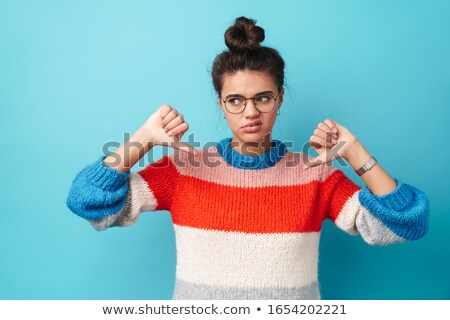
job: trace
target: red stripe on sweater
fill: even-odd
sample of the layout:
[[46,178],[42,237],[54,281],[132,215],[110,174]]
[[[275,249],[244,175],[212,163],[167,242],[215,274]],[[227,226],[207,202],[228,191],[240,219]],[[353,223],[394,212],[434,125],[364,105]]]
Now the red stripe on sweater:
[[339,214],[342,210],[345,204],[352,195],[357,191],[361,189],[361,187],[355,183],[349,178],[339,169],[332,167],[328,167],[328,169],[334,170],[325,180],[322,184],[321,191],[321,196],[323,199],[327,199],[326,206],[322,209],[326,212],[326,217],[333,221],[334,223]]
[[137,173],[146,181],[149,188],[157,200],[157,206],[154,210],[169,210],[175,193],[179,174],[174,164],[169,155],[167,155],[152,163],[142,170]]
[[138,172],[146,182],[156,199],[158,204],[155,210],[170,210],[173,222],[179,225],[205,229],[253,233],[300,232],[320,232],[323,220],[328,217],[334,222],[348,199],[361,188],[352,181],[340,170],[333,167],[325,167],[327,178],[321,184],[316,179],[300,185],[253,187],[246,188],[219,184],[194,177],[180,174],[169,156],[165,156]]
[[181,175],[176,196],[172,204],[171,211],[173,223],[180,225],[198,228],[252,233],[299,232],[315,232],[320,231],[323,219],[317,197],[318,181],[313,181],[307,184],[291,186],[270,186],[262,188],[248,188],[229,186],[213,183],[193,177]]

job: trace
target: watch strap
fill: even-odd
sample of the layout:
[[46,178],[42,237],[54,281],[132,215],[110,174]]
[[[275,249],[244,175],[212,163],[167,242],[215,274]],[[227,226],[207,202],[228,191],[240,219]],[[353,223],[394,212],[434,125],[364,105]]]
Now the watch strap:
[[376,158],[372,156],[370,159],[357,170],[356,169],[356,173],[360,176],[372,168],[377,162]]

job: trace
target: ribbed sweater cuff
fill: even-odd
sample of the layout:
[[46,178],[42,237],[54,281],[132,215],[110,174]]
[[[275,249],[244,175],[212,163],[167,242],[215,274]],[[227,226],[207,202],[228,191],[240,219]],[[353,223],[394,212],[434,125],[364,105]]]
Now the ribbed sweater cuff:
[[115,169],[110,167],[106,165],[103,161],[106,157],[106,155],[102,155],[93,163],[87,167],[87,171],[86,176],[89,182],[93,185],[104,190],[111,191],[116,190],[126,182],[130,173],[130,169],[126,172],[120,172]]
[[405,184],[398,180],[399,179],[393,178],[397,183],[397,187],[391,192],[387,194],[380,196],[374,195],[383,205],[385,207],[397,211],[403,211],[413,203],[414,199],[414,192]]
[[366,192],[371,195],[374,199],[383,205],[383,207],[396,211],[403,211],[410,206],[413,202],[414,194],[412,190],[405,184],[398,180],[399,179],[394,178],[397,184],[396,188],[391,192],[387,194],[381,196],[373,194],[367,186],[364,187]]

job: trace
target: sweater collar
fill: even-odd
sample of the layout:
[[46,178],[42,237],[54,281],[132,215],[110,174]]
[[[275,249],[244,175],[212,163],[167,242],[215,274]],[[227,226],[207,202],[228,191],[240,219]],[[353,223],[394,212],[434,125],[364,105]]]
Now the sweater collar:
[[219,153],[225,161],[234,167],[241,169],[248,169],[253,170],[258,169],[262,169],[274,166],[277,162],[281,160],[287,151],[286,145],[282,142],[273,138],[272,141],[275,145],[271,147],[269,151],[263,154],[252,156],[245,155],[235,151],[231,145],[232,137],[228,137],[221,140],[217,143],[217,149]]

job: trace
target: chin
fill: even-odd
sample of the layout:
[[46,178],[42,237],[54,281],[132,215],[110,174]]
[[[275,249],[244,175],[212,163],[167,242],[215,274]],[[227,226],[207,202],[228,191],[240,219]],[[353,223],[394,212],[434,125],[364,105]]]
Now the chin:
[[244,142],[263,142],[265,137],[268,135],[270,135],[270,133],[265,133],[259,132],[249,133],[241,132],[238,137],[239,137],[240,140]]

